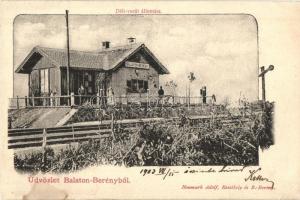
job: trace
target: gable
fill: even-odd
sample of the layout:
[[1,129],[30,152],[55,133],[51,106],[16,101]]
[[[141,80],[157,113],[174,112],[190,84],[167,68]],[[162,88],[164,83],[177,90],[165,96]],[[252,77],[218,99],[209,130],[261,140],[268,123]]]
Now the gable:
[[36,53],[33,49],[23,61],[20,65],[16,70],[17,73],[22,73],[29,74],[32,70],[35,65],[40,61],[43,56],[37,52]]
[[56,67],[49,59],[43,56],[42,55],[41,59],[39,59],[37,63],[36,63],[32,69],[33,70],[43,69],[47,68],[51,68]]
[[117,65],[116,69],[121,66],[133,68],[146,69],[150,67],[150,66],[154,68],[157,72],[159,74],[169,74],[169,72],[158,60],[152,53],[148,48],[143,45],[138,49],[130,55]]

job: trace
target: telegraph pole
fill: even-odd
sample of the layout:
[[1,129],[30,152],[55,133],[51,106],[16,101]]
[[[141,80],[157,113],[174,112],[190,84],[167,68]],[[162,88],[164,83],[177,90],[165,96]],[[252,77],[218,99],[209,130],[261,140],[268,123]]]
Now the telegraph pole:
[[70,55],[69,40],[69,26],[68,15],[69,11],[67,9],[66,11],[66,21],[67,37],[67,95],[70,95],[70,82],[69,77],[70,61]]
[[265,85],[265,74],[269,71],[270,71],[274,70],[274,66],[272,65],[271,64],[268,68],[268,69],[265,70],[265,67],[263,66],[259,69],[261,69],[261,72],[258,77],[261,77],[262,83],[262,99],[265,103],[266,98]]
[[[261,82],[262,80],[261,84],[262,82],[262,100],[265,101],[265,76],[264,73],[261,77]],[[265,67],[263,65],[261,68],[261,72],[264,72],[265,71]]]

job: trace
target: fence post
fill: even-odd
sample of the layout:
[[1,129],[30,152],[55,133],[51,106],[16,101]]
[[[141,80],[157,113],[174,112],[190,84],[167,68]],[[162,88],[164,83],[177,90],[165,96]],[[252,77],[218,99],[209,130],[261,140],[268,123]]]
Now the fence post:
[[19,109],[19,97],[17,95],[17,109]]
[[173,95],[172,98],[172,106],[174,106],[175,99],[175,95]]
[[147,109],[148,111],[149,103],[149,89],[147,89]]
[[113,139],[111,142],[111,154],[113,152],[114,146],[115,137],[114,132],[114,115],[112,112],[111,123],[111,131]]
[[46,147],[47,139],[47,132],[45,127],[43,130],[43,136],[42,147],[45,148]]
[[12,127],[12,117],[8,117],[8,129],[11,129]]
[[47,106],[47,99],[45,94],[41,96],[43,97],[41,98],[42,102],[42,106],[45,106],[43,107]]
[[50,107],[53,107],[54,105],[54,100],[53,93],[51,91],[50,98]]
[[25,96],[25,107],[26,109],[28,104],[27,101],[27,96]]
[[79,94],[79,103],[80,107],[82,103],[82,96],[83,95]]
[[111,130],[113,138],[113,140],[115,140],[114,129],[114,115],[112,112],[111,123]]
[[43,130],[43,134],[42,149],[43,154],[42,159],[42,167],[44,168],[45,167],[46,153],[45,155],[46,149],[47,137],[47,133],[45,127]]
[[33,95],[32,98],[32,106],[35,107],[35,100]]
[[105,102],[104,95],[104,90],[102,89],[100,89],[100,100],[99,98],[100,102],[101,107],[102,106],[105,104],[104,100]]

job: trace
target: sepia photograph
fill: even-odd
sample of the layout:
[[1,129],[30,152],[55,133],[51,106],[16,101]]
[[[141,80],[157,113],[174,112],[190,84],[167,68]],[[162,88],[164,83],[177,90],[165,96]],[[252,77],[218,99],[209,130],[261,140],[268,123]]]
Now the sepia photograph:
[[266,77],[271,76],[275,67],[271,64],[266,66],[259,66],[259,47],[258,24],[256,18],[250,14],[152,15],[103,15],[73,14],[67,10],[61,14],[27,14],[19,15],[14,19],[13,32],[13,96],[9,99],[8,120],[8,148],[14,151],[14,169],[20,173],[69,173],[95,166],[120,166],[126,168],[141,166],[256,166],[260,165],[259,150],[266,150],[274,144],[273,127],[274,103],[266,98]]

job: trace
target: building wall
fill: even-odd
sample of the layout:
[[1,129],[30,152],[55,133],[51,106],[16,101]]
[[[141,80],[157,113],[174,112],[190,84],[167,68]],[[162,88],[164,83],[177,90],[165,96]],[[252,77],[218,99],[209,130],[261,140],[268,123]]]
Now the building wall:
[[[138,52],[130,58],[127,61],[139,63],[149,64],[149,69],[145,69],[135,68],[125,66],[125,62],[117,71],[111,72],[107,72],[93,71],[93,80],[95,95],[98,91],[97,79],[97,75],[105,73],[105,84],[102,85],[101,88],[106,90],[103,95],[108,95],[107,89],[112,88],[114,92],[114,96],[117,98],[122,97],[127,97],[131,98],[138,97],[147,97],[147,93],[129,92],[127,90],[127,81],[134,79],[146,81],[148,82],[149,96],[157,96],[159,87],[159,76],[158,72],[154,67],[151,59],[145,55],[141,52]],[[34,67],[32,72],[30,76],[30,85],[34,88],[39,89],[40,85],[39,81],[40,79],[39,74],[39,70],[47,68],[49,69],[49,75],[50,85],[49,83],[50,92],[55,91],[57,95],[66,95],[66,70],[62,70],[54,65],[46,58],[42,57],[38,63]],[[77,80],[73,80],[76,82]]]
[[33,68],[32,72],[30,74],[30,84],[29,95],[32,96],[32,92],[34,91],[34,94],[35,96],[40,95],[40,73],[39,71],[43,69],[49,69],[48,74],[48,81],[50,92],[56,90],[56,91],[59,96],[60,92],[59,79],[60,75],[59,73],[59,69],[55,66],[47,59],[43,57],[36,63],[36,64]]
[[[139,63],[146,63],[150,65],[149,69],[144,69],[130,68],[125,66],[125,64],[119,68],[116,72],[113,72],[111,80],[111,85],[114,91],[115,96],[116,98],[128,96],[130,100],[130,101],[134,101],[135,97],[146,97],[148,93],[127,93],[127,80],[137,79],[140,80],[148,81],[148,85],[149,93],[150,96],[157,96],[157,94],[159,87],[159,75],[157,71],[142,57],[141,57],[139,61]],[[128,60],[131,61],[136,61],[134,60]]]
[[40,95],[39,90],[40,92],[40,83],[39,78],[40,80],[39,74],[39,70],[33,70],[30,74],[30,81],[29,96],[36,96]]

